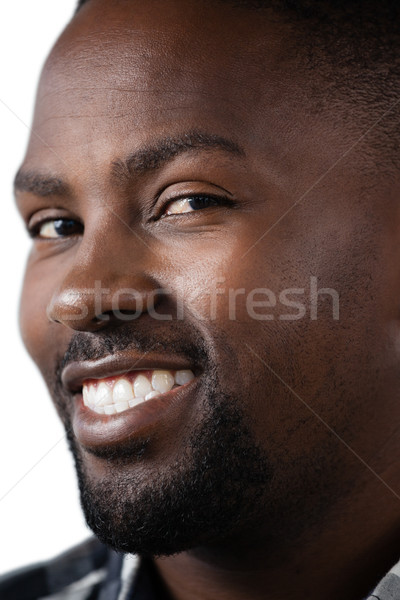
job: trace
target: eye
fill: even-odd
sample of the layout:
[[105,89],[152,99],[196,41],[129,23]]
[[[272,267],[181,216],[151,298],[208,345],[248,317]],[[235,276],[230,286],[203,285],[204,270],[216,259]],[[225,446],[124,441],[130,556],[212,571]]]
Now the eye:
[[167,206],[162,216],[163,217],[170,215],[174,215],[188,213],[211,207],[225,205],[229,202],[227,198],[225,198],[207,195],[194,195],[192,196],[188,196],[171,201]]
[[55,219],[48,219],[39,223],[29,230],[30,235],[34,238],[47,239],[58,239],[74,235],[82,234],[83,226],[77,220],[66,218],[57,218]]

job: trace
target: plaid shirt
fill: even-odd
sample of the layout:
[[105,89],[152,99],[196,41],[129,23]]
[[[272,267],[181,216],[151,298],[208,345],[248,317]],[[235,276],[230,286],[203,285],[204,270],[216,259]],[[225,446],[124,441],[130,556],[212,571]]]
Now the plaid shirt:
[[[82,544],[51,561],[17,571],[0,578],[0,600],[168,600],[168,596],[161,583],[151,561],[116,553],[107,548],[93,537]],[[400,600],[400,561],[391,570],[381,581],[374,590],[365,600]]]

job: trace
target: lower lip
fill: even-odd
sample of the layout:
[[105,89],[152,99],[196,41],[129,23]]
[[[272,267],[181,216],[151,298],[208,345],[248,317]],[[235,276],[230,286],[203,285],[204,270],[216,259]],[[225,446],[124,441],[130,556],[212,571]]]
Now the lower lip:
[[72,424],[74,434],[80,445],[89,450],[93,450],[121,445],[135,437],[150,435],[152,431],[160,427],[165,426],[180,415],[182,419],[189,402],[193,402],[192,397],[196,387],[197,378],[190,382],[152,399],[146,401],[121,413],[110,415],[99,415],[84,405],[81,392],[75,396],[75,407]]

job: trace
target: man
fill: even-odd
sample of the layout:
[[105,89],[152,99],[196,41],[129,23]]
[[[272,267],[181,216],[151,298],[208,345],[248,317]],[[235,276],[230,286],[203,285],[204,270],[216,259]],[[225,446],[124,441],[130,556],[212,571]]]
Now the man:
[[0,598],[143,599],[266,599],[348,600],[400,598],[400,566],[394,567],[400,555],[400,468],[397,458],[400,444],[399,213],[399,100],[398,5],[394,2],[252,2],[176,0],[88,0],[82,4],[50,54],[41,77],[31,139],[15,183],[18,206],[33,240],[21,303],[21,328],[26,346],[42,372],[65,429],[76,464],[85,516],[97,538],[55,561],[8,576],[0,586]]

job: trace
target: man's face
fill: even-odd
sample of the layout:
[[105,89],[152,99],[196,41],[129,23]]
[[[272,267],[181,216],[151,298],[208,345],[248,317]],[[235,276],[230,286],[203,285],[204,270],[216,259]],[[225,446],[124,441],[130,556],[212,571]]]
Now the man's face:
[[[362,472],[342,438],[363,456],[372,456],[376,441],[373,432],[392,427],[398,357],[395,348],[398,288],[394,199],[386,189],[368,192],[360,147],[343,156],[362,133],[354,121],[352,130],[329,104],[304,71],[290,28],[251,12],[205,2],[116,2],[90,0],[64,33],[48,61],[41,80],[34,122],[17,197],[23,216],[36,235],[28,262],[21,307],[21,327],[26,346],[43,374],[68,434],[78,469],[83,503],[89,523],[101,538],[120,549],[153,554],[179,551],[203,544],[223,544],[234,538],[251,540],[296,535],[319,518]],[[82,404],[82,389],[86,380],[111,386],[123,376],[130,383],[139,373],[150,377],[155,370],[191,370],[196,377],[189,383],[115,415],[99,414]],[[316,294],[315,289],[330,288],[331,292]]]

